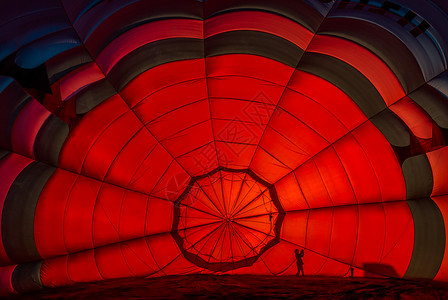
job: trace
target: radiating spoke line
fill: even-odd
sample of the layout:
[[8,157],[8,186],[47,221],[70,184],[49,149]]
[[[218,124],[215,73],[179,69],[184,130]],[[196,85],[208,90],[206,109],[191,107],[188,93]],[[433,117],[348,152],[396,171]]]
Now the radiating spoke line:
[[[220,204],[219,197],[217,193],[218,193],[215,188],[214,182],[211,181],[210,177],[207,178],[207,179],[209,182],[213,192],[215,194],[215,198],[217,203],[213,203],[215,202],[209,197],[211,203],[218,209],[222,216],[226,215],[223,213],[224,209],[223,208]],[[221,208],[221,209],[218,208],[218,204]]]
[[[226,227],[226,226],[223,222],[224,227],[221,231],[219,238],[217,239],[213,247],[211,253],[210,251],[208,262],[210,262],[210,259],[215,256],[213,256],[217,246],[222,237],[223,233],[224,234]],[[221,256],[222,254],[222,253],[221,251]],[[221,249],[222,250],[222,246]]]
[[[254,249],[260,248],[260,246],[262,247],[268,243],[266,243],[266,240],[269,238],[271,238],[271,236],[267,234],[263,234],[264,238],[262,239],[260,239],[260,237],[252,232],[253,231],[249,229],[242,226],[241,227],[240,231],[245,231],[259,241],[259,243]],[[261,246],[262,244],[263,246]]]
[[224,216],[228,216],[227,215],[226,201],[225,196],[224,189],[223,184],[224,186],[222,172],[221,170],[219,171],[220,175],[221,189],[222,199],[224,210]]
[[[246,198],[251,192],[254,188],[255,187],[260,187],[258,183],[259,182],[254,181],[252,185],[248,190],[244,196],[239,202],[236,206],[233,212],[232,211],[232,215],[234,215],[236,214],[235,211],[239,209],[239,208],[244,202]],[[262,193],[261,189],[260,190],[261,192],[259,193]],[[253,201],[253,200],[249,202],[249,203]],[[245,207],[241,208],[244,209],[244,208]],[[239,212],[238,210],[237,214],[238,212]]]
[[[207,212],[203,210],[197,208],[197,207],[183,203],[182,202],[178,205],[183,206],[189,209],[193,209],[197,211],[201,212],[205,214],[207,214],[216,218],[222,218],[218,215],[216,215],[210,212]],[[207,207],[211,209],[211,208],[207,206]]]
[[[195,247],[195,245],[196,245],[202,241],[207,238],[209,239],[217,232],[218,232],[223,225],[222,222],[216,222],[218,223],[222,223],[218,225],[220,226],[216,226],[212,231],[206,233],[202,238],[198,240],[194,243],[192,243],[190,247],[185,250],[188,250]],[[200,231],[196,231],[196,233],[198,232]]]
[[[271,208],[270,206],[271,210],[270,212],[266,206],[268,205],[266,204],[270,204],[273,202],[269,197],[268,199],[270,200],[264,201],[263,201],[259,204],[246,210],[241,211],[236,214],[233,215],[233,218],[238,218],[238,215],[245,214],[249,214],[250,212],[255,210],[261,207],[265,207],[266,213],[268,215],[273,213],[272,210],[272,205]],[[277,210],[273,211],[276,212],[276,211]]]
[[240,188],[237,194],[234,199],[232,207],[230,211],[230,214],[233,215],[234,210],[236,205],[237,205],[239,199],[243,188],[246,183],[246,179],[248,175],[247,173],[244,173],[244,176],[241,183]]
[[261,193],[257,196],[255,197],[249,202],[235,213],[233,214],[236,215],[237,215],[247,207],[253,203],[253,202],[257,200],[261,197],[262,197],[263,193],[264,193],[269,190],[267,189],[269,188],[265,188],[265,190],[261,191]]
[[[205,206],[211,210],[213,212],[217,213],[216,215],[211,213],[209,214],[211,214],[217,217],[217,218],[221,218],[220,212],[217,207],[213,205],[213,203],[211,203],[212,205],[212,207],[206,203],[201,199],[197,197],[197,193],[196,195],[192,194],[189,194],[195,199],[200,202]],[[185,206],[189,208],[193,208],[198,210],[200,209],[196,208],[194,203],[190,204],[192,205],[185,203],[181,202],[180,204]]]

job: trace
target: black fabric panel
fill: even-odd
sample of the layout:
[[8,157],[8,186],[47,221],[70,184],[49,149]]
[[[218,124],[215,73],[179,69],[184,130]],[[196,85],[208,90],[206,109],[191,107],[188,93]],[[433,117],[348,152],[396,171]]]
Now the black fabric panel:
[[306,52],[303,56],[298,67],[298,69],[318,76],[332,83],[346,93],[359,107],[368,118],[370,118],[385,109],[386,106],[380,94],[369,80],[361,73],[356,69],[348,64],[336,58],[322,54]]
[[29,102],[31,98],[22,88],[17,82],[13,82],[0,93],[0,108],[1,106],[0,115],[0,147],[7,149],[12,149],[11,142],[11,134],[12,128],[17,117],[24,105]]
[[141,47],[133,51],[124,57],[113,67],[108,76],[113,86],[118,90],[123,89],[125,85],[137,76],[147,70],[164,63],[181,60],[191,59],[195,59],[204,57],[204,43],[202,39],[180,38],[176,38],[172,39],[167,39],[154,42]]
[[102,50],[113,40],[125,32],[133,28],[149,22],[164,19],[174,18],[203,19],[203,3],[196,0],[147,0],[137,2],[122,8],[109,17],[97,27],[85,44],[96,58]]
[[102,102],[117,93],[116,91],[107,79],[103,79],[90,85],[81,91],[76,95],[76,114],[84,114],[91,110]]
[[269,0],[247,0],[243,1],[239,0],[228,0],[224,1],[218,0],[207,0],[205,3],[205,17],[210,18],[211,16],[234,10],[261,10],[271,12],[285,16],[301,24],[310,30],[314,32],[316,31],[323,18],[323,16],[315,9],[303,1],[297,1],[279,0],[275,1]]
[[430,198],[411,200],[407,201],[413,217],[414,225],[414,244],[412,256],[407,270],[404,276],[406,278],[410,278],[433,279],[437,274],[443,259],[445,248],[445,227],[443,217],[437,205]]
[[9,258],[16,263],[22,263],[31,261],[40,260],[41,258],[37,251],[34,239],[34,216],[39,196],[44,186],[49,178],[56,169],[41,162],[33,162],[24,169],[17,177],[14,181],[6,197],[2,214],[2,235],[4,247]]
[[22,87],[30,89],[35,89],[39,91],[47,92],[51,92],[50,84],[49,84],[47,72],[45,63],[31,69],[27,69],[23,68],[16,64],[15,60],[16,58],[17,52],[13,53],[1,61],[0,62],[0,75],[8,76],[14,78]]
[[20,293],[30,292],[39,290],[43,288],[40,276],[41,267],[43,262],[39,261],[40,262],[33,262],[19,265],[14,269],[11,280],[14,290]]
[[423,84],[425,80],[421,71],[418,63],[410,50],[394,35],[390,32],[379,26],[366,21],[348,18],[326,18],[319,29],[319,34],[327,34],[346,38],[356,42],[370,50],[382,59],[391,69],[395,74],[406,92],[409,93]]
[[54,166],[58,165],[59,154],[62,147],[68,135],[69,131],[69,126],[57,117],[52,114],[44,123],[40,129],[36,137],[34,145],[34,152],[37,161],[41,161]]
[[441,93],[433,87],[427,84],[425,84],[420,88],[410,94],[409,97],[413,100],[428,113],[432,119],[436,122],[438,126],[448,129],[448,101],[445,95]]
[[424,153],[420,155],[414,156],[407,159],[403,162],[402,169],[406,185],[406,199],[415,199],[428,197],[432,194],[433,181],[432,170],[428,158]]
[[0,148],[0,161],[4,158],[9,154],[10,154],[10,151],[8,151],[4,149]]
[[85,49],[83,45],[65,51],[51,59],[46,63],[48,75],[50,83],[53,83],[60,79],[65,75],[87,63],[92,62],[92,59]]
[[409,130],[406,124],[394,113],[390,109],[386,108],[386,109],[371,118],[370,120],[382,133],[386,138],[391,145],[399,147],[405,147],[410,145],[410,137]]
[[242,54],[250,54],[267,57],[278,61],[295,68],[297,65],[304,52],[303,50],[294,44],[284,39],[277,36],[262,32],[252,31],[234,31],[216,35],[206,39],[205,44],[205,53],[207,57],[212,56],[235,53]]

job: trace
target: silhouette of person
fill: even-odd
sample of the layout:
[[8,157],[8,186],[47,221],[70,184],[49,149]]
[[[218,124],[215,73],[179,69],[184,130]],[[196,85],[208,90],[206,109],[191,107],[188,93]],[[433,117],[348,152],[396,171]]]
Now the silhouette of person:
[[300,276],[300,272],[304,277],[303,263],[304,265],[302,258],[304,256],[304,252],[303,248],[299,253],[299,249],[296,249],[295,252],[297,267],[298,271],[296,275],[299,276]]

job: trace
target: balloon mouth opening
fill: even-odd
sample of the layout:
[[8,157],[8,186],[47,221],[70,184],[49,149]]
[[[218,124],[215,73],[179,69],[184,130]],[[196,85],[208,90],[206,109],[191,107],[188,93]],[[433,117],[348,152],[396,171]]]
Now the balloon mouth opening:
[[251,170],[247,169],[242,170],[219,167],[209,173],[191,178],[185,190],[176,200],[174,206],[174,215],[171,233],[183,256],[192,263],[200,267],[216,272],[225,272],[253,265],[263,253],[279,243],[281,229],[285,215],[277,194],[275,187],[262,179]]

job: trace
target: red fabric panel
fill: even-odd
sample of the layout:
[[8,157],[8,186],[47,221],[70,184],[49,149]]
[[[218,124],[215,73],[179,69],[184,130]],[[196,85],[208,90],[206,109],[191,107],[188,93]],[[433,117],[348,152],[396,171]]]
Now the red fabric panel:
[[81,121],[70,133],[61,151],[59,161],[61,168],[72,170],[76,172],[80,172],[87,154],[97,138],[105,129],[117,119],[129,110],[129,108],[119,95],[116,95],[106,100],[89,112]]
[[93,235],[92,230],[94,207],[101,184],[97,181],[81,176],[80,176],[74,185],[67,202],[64,218],[64,238],[67,249],[69,253],[75,252],[93,247]]
[[309,160],[298,168],[295,172],[295,175],[299,184],[301,188],[305,199],[310,208],[314,208],[331,207],[335,205],[331,199],[321,175],[314,160]]
[[333,217],[333,209],[317,209],[313,210],[310,210],[308,222],[307,226],[306,247],[308,249],[319,254],[327,256],[329,255],[332,229]]
[[40,255],[45,258],[68,253],[65,243],[64,232],[64,218],[66,210],[67,201],[74,185],[77,181],[78,175],[57,168],[46,184],[40,195],[35,214],[34,225],[34,231],[36,247]]
[[127,240],[137,238],[144,236],[145,230],[145,225],[147,210],[148,200],[148,196],[130,191],[126,191],[123,200],[120,211],[119,232],[121,240]]
[[313,33],[299,24],[284,17],[270,13],[258,11],[240,11],[238,12],[231,12],[213,17],[205,21],[205,33],[204,31],[205,38],[224,32],[239,30],[251,30],[269,33],[283,38],[295,44],[302,49],[306,48],[313,37]]
[[335,57],[351,65],[359,71],[374,85],[381,95],[388,106],[405,96],[404,91],[395,75],[387,65],[378,57],[376,55],[365,48],[355,43],[345,39],[322,35],[316,35],[307,49],[307,51],[325,54]]
[[448,167],[447,169],[448,163],[448,147],[443,147],[443,148],[427,153],[427,156],[431,165],[433,176],[433,185],[432,196],[444,195],[448,195]]
[[145,219],[145,227],[144,236],[163,233],[170,232],[171,230],[173,219],[173,202],[161,199],[150,197],[148,202],[146,214]]
[[[32,162],[32,160],[23,156],[14,153],[10,153],[9,155],[0,160],[0,174],[3,174],[2,179],[0,183],[0,216],[2,215],[4,203],[10,188],[16,178],[20,173],[25,168]],[[0,233],[0,265],[7,265],[12,263],[12,262],[7,255],[4,248],[2,239],[2,235]]]
[[185,189],[190,179],[190,177],[186,172],[177,162],[173,162],[168,168],[152,191],[151,195],[157,197],[174,201],[178,198]]
[[[146,124],[155,121],[162,116],[175,110],[192,103],[202,100],[207,99],[207,95],[206,80],[205,79],[199,79],[192,81],[188,81],[175,84],[163,89],[158,90],[150,95],[133,108],[133,109],[145,125]],[[182,98],[178,96],[182,94]]]
[[16,266],[17,265],[10,265],[12,266],[0,267],[0,297],[3,296],[7,296],[15,291],[12,285],[11,278],[12,280],[12,274]]
[[294,71],[294,68],[268,58],[254,55],[244,54],[229,54],[225,55],[220,55],[206,58],[206,69],[208,78],[215,78],[232,76],[243,77],[258,79],[273,83],[282,86],[286,86],[290,78]]
[[[432,197],[432,199],[437,205],[442,214],[444,220],[445,226],[445,233],[448,232],[448,195],[442,195],[444,196],[440,196]],[[445,250],[442,262],[439,270],[437,274],[434,279],[435,280],[446,281],[448,280],[448,247],[446,246],[445,246]],[[448,235],[446,235],[445,245],[447,245],[448,245]]]
[[95,250],[89,250],[87,251],[81,252],[69,255],[67,263],[68,274],[71,280],[75,282],[82,282],[97,281],[105,279],[99,272],[95,257]]
[[404,275],[409,265],[411,258],[414,245],[414,225],[412,215],[408,205],[405,201],[397,201],[383,204],[386,218],[385,228],[386,230],[384,248],[382,254],[381,263],[385,265],[389,265],[393,267],[396,272],[400,277]]
[[302,71],[296,70],[288,86],[291,89],[305,96],[319,104],[324,108],[343,124],[348,130],[352,130],[361,124],[366,121],[366,117],[356,104],[342,91],[331,83],[319,77]]
[[164,39],[175,38],[192,38],[201,39],[203,36],[203,22],[199,20],[185,19],[167,19],[148,23],[138,26],[125,32],[107,45],[99,55],[96,60],[101,69],[107,74],[118,61],[131,52],[149,43]]
[[358,203],[381,202],[381,193],[379,188],[379,184],[370,161],[366,153],[351,133],[334,144],[334,148],[345,170],[353,188]]
[[[146,237],[147,244],[157,264],[164,274],[168,274],[163,269],[169,264],[173,262],[181,253],[177,245],[169,232],[164,234],[156,235]],[[185,266],[180,264],[178,265],[173,265],[172,274],[182,274],[182,268]],[[191,263],[187,263],[187,265],[191,266]]]
[[104,279],[113,279],[118,278],[129,277],[134,276],[127,265],[126,261],[122,252],[122,246],[119,244],[114,244],[112,245],[95,249],[95,259],[99,272]]
[[152,192],[155,187],[161,179],[160,179],[174,163],[172,158],[168,152],[164,149],[162,145],[157,144],[144,159],[132,175],[131,180],[125,185],[131,189],[142,192],[148,194]]
[[415,136],[423,139],[427,139],[432,138],[432,126],[434,121],[430,118],[426,112],[416,103],[407,96],[390,106],[390,109],[402,120],[403,120]]
[[39,131],[43,124],[50,115],[50,112],[44,108],[41,104],[34,99],[33,99],[25,105],[16,118],[12,129],[11,136],[12,150],[25,156],[34,157],[34,154],[33,150],[35,139]]
[[328,258],[320,270],[318,274],[321,274],[327,276],[336,276],[341,277],[347,275],[350,271],[350,266],[347,264],[336,261],[329,258]]
[[146,238],[137,239],[121,243],[121,247],[122,253],[127,265],[133,274],[137,276],[147,276],[159,272],[160,269],[157,263],[153,257]]
[[[357,203],[352,186],[347,176],[347,174],[342,164],[333,147],[329,147],[316,155],[314,158],[314,162],[318,170],[318,173],[314,179],[317,182],[322,181],[323,185],[322,188],[325,188],[334,206],[357,204]],[[304,176],[309,176],[312,174],[304,174]]]
[[[269,274],[279,275],[282,274],[289,269],[294,269],[295,265],[295,256],[294,252],[297,247],[296,245],[284,241],[280,241],[276,246],[271,248],[267,251],[261,255],[260,259],[265,263],[269,271],[268,275]],[[304,260],[305,265],[308,263]]]
[[41,273],[40,273],[42,285],[46,287],[52,287],[65,285],[73,283],[68,273],[68,256],[60,256],[52,259],[44,260],[41,269]]
[[301,247],[305,247],[306,243],[308,220],[309,215],[309,211],[296,211],[294,212],[290,212],[286,213],[282,226],[281,237],[284,241],[290,242]]
[[[210,122],[204,122],[189,128],[177,133],[162,141],[161,142],[166,148],[174,157],[178,157],[184,155],[193,151],[207,144],[213,143],[213,135]],[[216,153],[215,158],[216,160]]]
[[[294,172],[292,172],[274,184],[278,195],[279,200],[285,212],[297,210],[303,210],[309,208],[308,204],[305,199],[302,191]],[[285,227],[285,220],[283,225]],[[291,230],[294,232],[294,229]]]
[[250,167],[256,174],[265,180],[270,183],[274,183],[292,171],[291,169],[284,164],[269,153],[260,147],[258,147],[255,153],[252,161]]
[[110,124],[95,140],[93,144],[88,151],[84,160],[82,171],[82,173],[94,178],[103,180],[116,157],[127,144],[143,126],[139,119],[135,115],[132,111],[128,111]]
[[[270,134],[266,136],[266,141],[264,141],[264,136],[261,142],[265,146],[267,151],[271,151],[271,146],[273,150],[273,154],[280,155],[278,158],[292,164],[295,160],[296,162],[293,168],[296,168],[308,159],[323,149],[328,146],[328,142],[314,131],[294,116],[282,110],[273,114],[268,126],[281,135],[283,139],[279,139],[278,136]],[[287,155],[288,155],[292,152],[297,152],[294,156],[294,161],[288,159]],[[289,141],[289,143],[282,143],[285,139]],[[269,170],[268,166],[262,166],[267,170]]]
[[[309,155],[303,150],[298,146],[291,141],[281,133],[270,127],[268,127],[264,133],[263,138],[260,143],[260,146],[266,149],[269,149],[269,152],[275,157],[281,158],[282,162],[284,162],[288,167],[293,168],[297,167],[297,165],[309,159]],[[280,113],[285,114],[286,113],[278,109],[274,114]]]
[[185,60],[167,63],[152,68],[142,73],[130,81],[123,89],[120,93],[130,106],[133,107],[146,97],[160,90],[173,86],[182,82],[191,81],[205,77],[204,66],[204,59],[195,59],[191,60]]
[[359,205],[358,208],[359,211],[358,236],[354,260],[353,264],[357,266],[362,267],[364,263],[371,264],[377,264],[381,262],[385,240],[385,216],[383,204],[370,204],[366,205]]
[[323,106],[319,103],[310,98],[287,88],[281,100],[281,108],[294,116],[327,141],[331,143],[335,141],[347,133],[348,131],[342,123]]
[[159,117],[155,120],[147,125],[150,131],[156,136],[159,141],[163,141],[180,132],[199,124],[210,122],[210,108],[207,99],[203,99],[185,106],[180,107]]
[[[367,157],[376,177],[380,190],[382,201],[389,201],[402,200],[406,198],[406,188],[401,167],[390,144],[377,128],[372,123],[367,122],[352,132],[353,135]],[[366,172],[369,167],[365,164]]]
[[97,81],[104,78],[104,75],[98,67],[97,64],[92,62],[82,66],[71,72],[63,77],[60,81],[60,89],[61,99],[65,100],[73,94],[88,85]]
[[343,207],[338,207],[334,208],[331,232],[331,236],[329,257],[348,264],[352,263],[356,248],[358,231],[358,206],[345,206]]
[[120,233],[119,229],[120,223],[120,218],[123,204],[123,199],[125,196],[125,190],[119,187],[103,183],[98,195],[93,216],[92,233],[94,245],[96,247],[118,242],[120,241]]
[[[227,54],[225,55],[219,55],[206,58],[207,77],[210,79],[217,79],[223,77],[228,78],[232,76],[243,78],[250,78],[257,79],[278,85],[286,86],[295,69],[279,62],[265,57],[247,54]],[[267,102],[266,101],[259,100],[262,102]],[[267,87],[265,82],[265,87]]]
[[235,143],[223,142],[215,141],[220,166],[239,169],[244,169],[248,168],[251,160],[257,147],[256,145],[241,144]]
[[[157,153],[156,148],[158,143],[145,127],[143,128],[134,135],[118,154],[112,163],[106,175],[104,180],[108,182],[118,184],[124,186],[132,185],[134,189],[136,188],[135,183],[146,173],[136,173],[143,166],[148,167],[148,159]],[[170,163],[171,159],[167,153],[164,154],[159,152],[157,159],[168,164]]]

